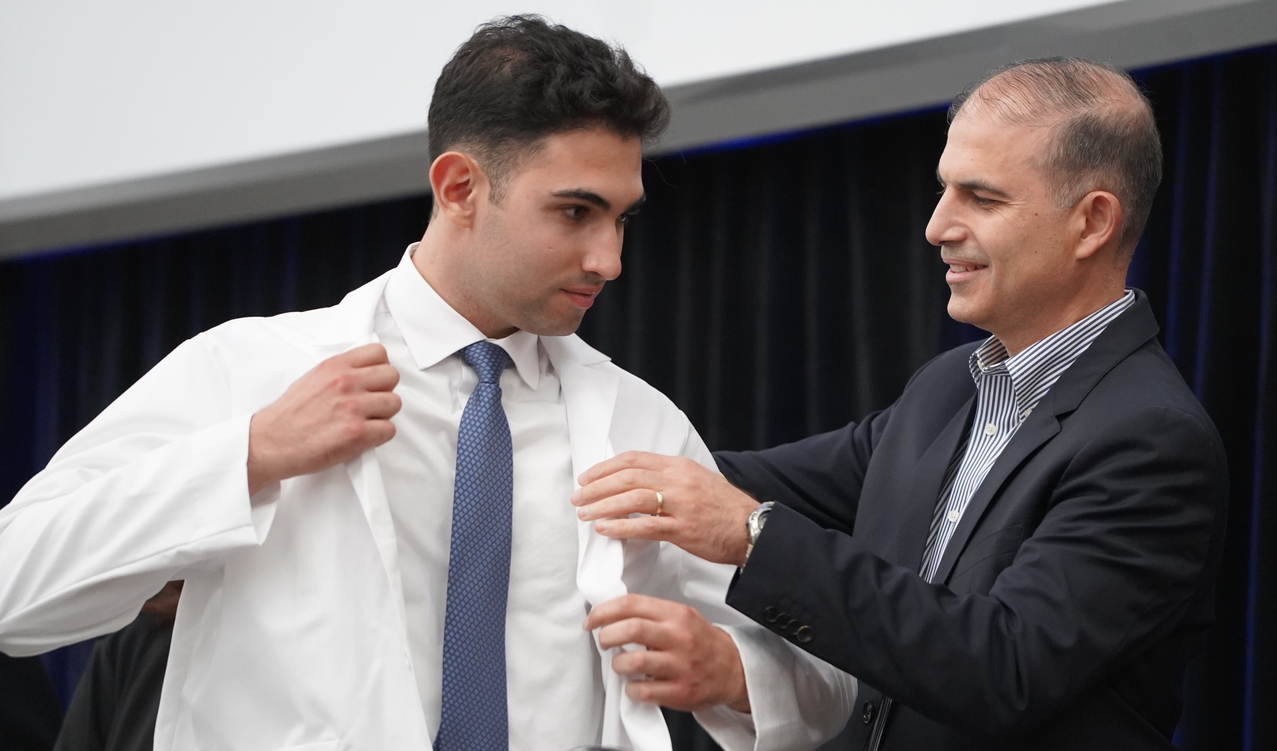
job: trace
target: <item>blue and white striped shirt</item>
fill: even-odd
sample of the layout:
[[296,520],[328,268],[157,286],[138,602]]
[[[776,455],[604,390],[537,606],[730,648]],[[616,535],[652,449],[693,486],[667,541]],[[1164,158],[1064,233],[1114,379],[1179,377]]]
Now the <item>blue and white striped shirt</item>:
[[1005,346],[995,337],[991,337],[971,354],[970,367],[977,390],[977,405],[965,450],[956,451],[947,471],[930,529],[920,572],[925,580],[932,581],[944,551],[968,504],[989,471],[1020,426],[1060,377],[1111,323],[1134,302],[1134,292],[1128,289],[1122,297],[1083,319],[1035,343],[1009,359]]

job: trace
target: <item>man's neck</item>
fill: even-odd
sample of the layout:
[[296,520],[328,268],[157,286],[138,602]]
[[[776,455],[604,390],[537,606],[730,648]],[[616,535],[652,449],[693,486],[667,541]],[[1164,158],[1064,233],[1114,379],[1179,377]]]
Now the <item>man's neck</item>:
[[[431,288],[451,307],[490,339],[502,339],[518,330],[514,327],[502,326],[483,313],[481,308],[464,290],[465,285],[451,282],[460,275],[450,266],[448,254],[440,247],[441,239],[433,235],[429,227],[412,254],[412,262],[417,271]],[[457,253],[455,245],[451,252]]]
[[1124,284],[1115,290],[1107,288],[1103,293],[1074,298],[1067,306],[1057,311],[1055,315],[1037,318],[1023,327],[1008,331],[990,331],[1007,349],[1007,358],[1013,357],[1039,341],[1084,319],[1109,304],[1121,298],[1126,293]]

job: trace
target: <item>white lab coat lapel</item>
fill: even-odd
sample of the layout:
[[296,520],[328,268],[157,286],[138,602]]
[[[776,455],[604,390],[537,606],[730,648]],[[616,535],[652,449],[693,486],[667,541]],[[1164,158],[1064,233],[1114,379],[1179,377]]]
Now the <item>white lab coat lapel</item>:
[[[614,454],[609,435],[619,387],[619,377],[608,369],[590,366],[607,361],[605,357],[575,337],[555,338],[543,337],[542,341],[560,379],[567,416],[574,477]],[[610,668],[615,650],[600,650],[602,677],[606,696],[602,740],[604,746],[628,747],[644,751],[668,751],[671,747],[668,730],[659,708],[654,705],[635,702],[626,695],[623,679]],[[622,577],[625,559],[624,542],[597,534],[592,523],[578,522],[578,548],[577,585],[591,607],[628,593]]]
[[[391,591],[406,643],[407,633],[406,611],[398,561],[397,539],[383,482],[383,477],[375,451],[367,450],[344,465],[369,526],[385,573],[389,580]],[[338,305],[330,309],[333,316],[315,344],[317,361],[378,340],[374,331],[375,314],[390,276],[390,272],[348,293]]]

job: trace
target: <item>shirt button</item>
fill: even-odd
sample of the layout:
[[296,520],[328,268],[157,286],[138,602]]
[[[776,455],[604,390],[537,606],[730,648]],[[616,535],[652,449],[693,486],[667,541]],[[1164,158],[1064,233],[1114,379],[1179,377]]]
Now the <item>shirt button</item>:
[[957,523],[960,518],[960,513],[956,509],[948,511],[947,517],[948,521],[952,523]]
[[1025,418],[1029,417],[1033,410],[1032,408],[1028,408],[1023,411],[1021,417]]
[[998,432],[998,428],[996,424],[992,423],[987,423],[984,429],[985,435],[990,437],[994,436]]

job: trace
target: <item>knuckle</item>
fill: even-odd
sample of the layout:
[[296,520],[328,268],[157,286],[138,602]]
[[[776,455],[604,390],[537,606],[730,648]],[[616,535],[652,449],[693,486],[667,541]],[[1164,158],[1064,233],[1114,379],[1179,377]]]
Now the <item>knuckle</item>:
[[348,393],[353,391],[357,382],[355,374],[348,370],[344,369],[334,374],[330,381],[332,388],[340,393]]
[[353,396],[343,397],[338,399],[335,405],[336,412],[342,417],[348,420],[356,420],[362,417],[363,411],[361,401],[357,398]]
[[339,443],[346,444],[355,443],[363,439],[365,428],[361,421],[351,420],[342,420],[337,428],[337,434]]

